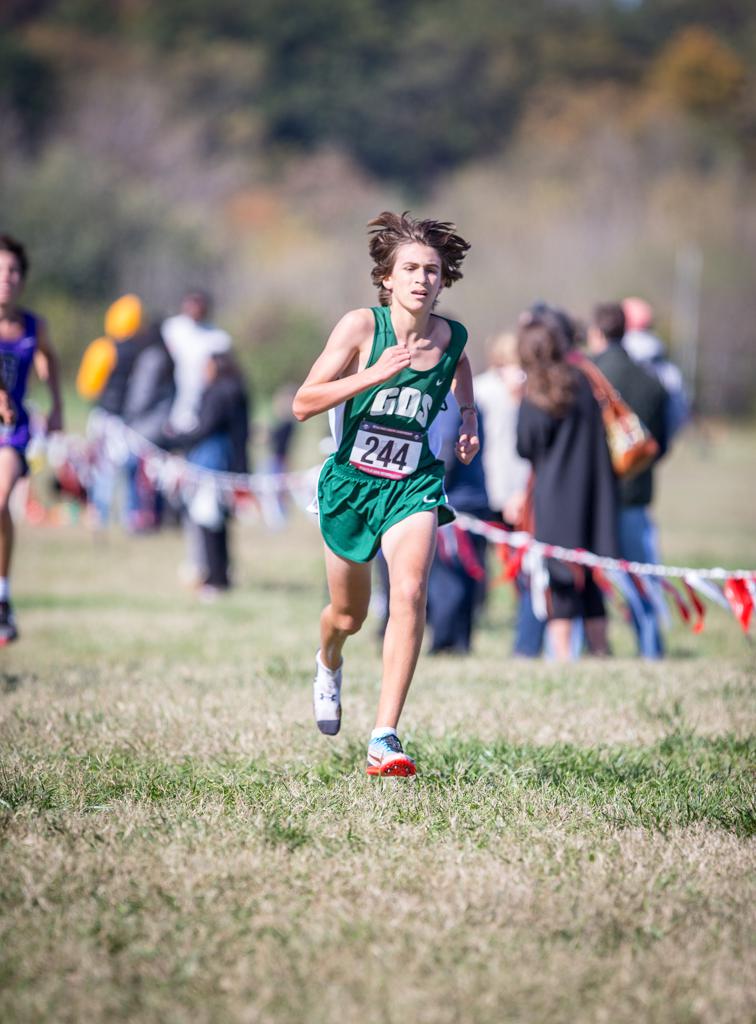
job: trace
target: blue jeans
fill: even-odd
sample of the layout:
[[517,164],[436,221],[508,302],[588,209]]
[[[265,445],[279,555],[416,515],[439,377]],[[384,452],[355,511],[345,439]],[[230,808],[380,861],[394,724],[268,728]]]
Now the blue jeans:
[[139,461],[135,456],[129,455],[125,463],[117,464],[106,457],[100,459],[93,470],[90,499],[97,512],[99,526],[108,526],[117,497],[121,506],[121,517],[124,527],[130,529],[134,520],[134,515],[139,509],[139,501],[136,485],[136,477]]
[[520,574],[517,578],[516,583],[518,597],[516,617],[515,638],[513,653],[517,656],[537,658],[541,655],[543,651],[546,623],[537,619],[533,612],[529,577]]
[[[631,561],[657,563],[655,536],[655,529],[645,506],[625,506],[620,508],[619,523],[619,538],[621,557]],[[638,594],[639,600],[631,605],[632,622],[636,633],[639,654],[644,658],[658,659],[664,656],[663,641],[657,612],[653,603],[646,595]]]
[[[450,651],[470,653],[477,600],[483,583],[471,577],[458,557],[454,556],[447,562],[437,552],[432,563],[429,577],[427,619],[432,635],[432,640],[429,652]],[[486,539],[472,534],[470,541],[479,563],[485,566]]]
[[219,432],[208,436],[188,451],[186,458],[189,463],[206,469],[224,472],[229,470],[231,462],[231,440],[227,434]]
[[[226,588],[229,584],[229,560],[227,536],[227,514],[224,509],[218,528],[197,525],[188,514],[185,518],[184,525],[190,562],[204,583],[215,587]],[[187,452],[187,462],[208,470],[227,472],[231,466],[232,450],[230,436],[220,431],[207,437]]]

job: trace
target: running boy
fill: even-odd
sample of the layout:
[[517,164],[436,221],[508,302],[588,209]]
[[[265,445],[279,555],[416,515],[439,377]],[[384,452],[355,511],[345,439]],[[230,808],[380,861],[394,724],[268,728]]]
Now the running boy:
[[0,235],[0,379],[9,399],[10,410],[8,415],[0,414],[3,424],[0,428],[0,646],[17,639],[17,630],[10,602],[9,575],[14,535],[13,524],[9,509],[10,496],[18,480],[28,472],[25,451],[30,439],[29,418],[23,404],[29,371],[33,364],[39,378],[47,385],[51,398],[51,410],[47,419],[47,431],[62,429],[62,408],[57,369],[57,359],[49,341],[46,324],[43,319],[18,306],[28,269],[28,261],[24,247],[9,235]]
[[358,633],[366,617],[370,595],[371,561],[381,547],[389,569],[390,607],[383,649],[383,673],[375,727],[368,747],[367,774],[413,776],[415,763],[402,749],[396,730],[418,657],[425,624],[427,583],[438,527],[454,519],[443,488],[444,466],[429,447],[428,430],[451,387],[463,415],[455,454],[468,464],[479,450],[470,365],[463,351],[468,335],[463,325],[432,314],[440,290],[463,277],[459,268],[470,246],[449,223],[384,212],[369,223],[373,282],[379,290],[380,306],[353,310],[340,319],[294,400],[293,412],[300,421],[327,410],[337,450],[324,464],[318,483],[318,504],[330,599],[321,616],[314,691],[314,714],[320,731],[333,736],[339,731],[341,715],[342,649],[348,636]]

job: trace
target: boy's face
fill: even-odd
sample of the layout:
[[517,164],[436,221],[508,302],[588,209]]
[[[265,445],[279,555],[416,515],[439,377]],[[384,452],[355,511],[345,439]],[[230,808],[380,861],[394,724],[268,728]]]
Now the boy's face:
[[417,314],[432,308],[442,286],[442,266],[440,254],[435,249],[412,241],[399,247],[391,274],[382,282],[391,295],[391,302],[399,304],[409,311]]
[[23,289],[24,280],[18,259],[13,253],[6,251],[0,251],[0,305],[6,305],[15,301],[20,295]]

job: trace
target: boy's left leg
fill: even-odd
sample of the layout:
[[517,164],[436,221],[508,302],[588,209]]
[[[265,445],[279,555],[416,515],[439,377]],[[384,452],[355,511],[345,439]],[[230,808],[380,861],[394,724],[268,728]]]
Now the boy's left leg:
[[388,568],[390,585],[389,616],[383,644],[383,676],[375,727],[368,747],[367,774],[381,776],[411,776],[415,774],[415,763],[404,751],[396,733],[396,729],[417,661],[424,631],[427,600],[428,579],[435,546],[438,514],[434,511],[415,513],[388,530],[383,536],[382,547]]
[[383,645],[383,676],[375,727],[396,728],[416,665],[425,627],[428,579],[436,543],[437,513],[433,511],[415,513],[389,529],[382,537],[382,548],[388,566],[390,585],[389,617]]

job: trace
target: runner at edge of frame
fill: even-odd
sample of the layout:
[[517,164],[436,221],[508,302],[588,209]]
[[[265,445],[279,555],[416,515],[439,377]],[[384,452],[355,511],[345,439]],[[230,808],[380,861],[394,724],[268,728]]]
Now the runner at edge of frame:
[[25,248],[20,242],[6,234],[0,234],[0,647],[17,639],[18,632],[10,599],[9,575],[14,541],[14,530],[9,504],[14,487],[29,472],[25,452],[30,440],[29,418],[24,402],[29,372],[33,366],[39,378],[49,388],[51,408],[46,420],[46,433],[62,429],[62,408],[57,357],[50,342],[46,323],[42,318],[19,305],[29,266]]

